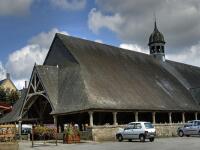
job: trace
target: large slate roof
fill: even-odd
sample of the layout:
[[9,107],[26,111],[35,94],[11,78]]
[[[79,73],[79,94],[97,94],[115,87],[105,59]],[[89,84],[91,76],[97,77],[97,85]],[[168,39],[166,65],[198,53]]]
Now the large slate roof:
[[191,88],[200,87],[200,68],[188,65],[170,61],[161,62],[148,55],[111,46],[94,42],[73,37],[60,34],[56,34],[56,36],[43,65],[59,66],[58,99],[58,105],[53,113],[61,113],[70,112],[88,109],[114,109],[127,110],[131,109],[140,110],[167,110],[182,111],[180,110],[190,111],[199,110],[199,105],[197,105],[198,98],[194,99],[190,91]]
[[[60,34],[56,34],[52,44],[43,65],[34,67],[38,73],[40,79],[49,98],[52,108],[51,114],[58,114],[71,113],[93,109],[100,110],[117,110],[119,111],[132,110],[151,111],[149,110],[160,111],[200,111],[200,68],[193,66],[166,60],[165,62],[159,61],[149,55],[112,46],[73,37]],[[18,111],[14,106],[13,111],[5,117],[15,120]],[[23,101],[23,96],[16,104],[17,107],[21,107]]]

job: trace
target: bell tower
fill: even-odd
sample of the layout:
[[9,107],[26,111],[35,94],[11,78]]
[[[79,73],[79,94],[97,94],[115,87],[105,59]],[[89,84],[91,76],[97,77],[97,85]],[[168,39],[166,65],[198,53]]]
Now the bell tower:
[[149,45],[150,55],[151,55],[155,58],[160,60],[165,61],[165,47],[164,47],[166,42],[165,42],[163,34],[160,32],[159,31],[157,27],[156,21],[155,20],[154,29],[154,30],[152,34],[150,35],[149,40],[148,47]]

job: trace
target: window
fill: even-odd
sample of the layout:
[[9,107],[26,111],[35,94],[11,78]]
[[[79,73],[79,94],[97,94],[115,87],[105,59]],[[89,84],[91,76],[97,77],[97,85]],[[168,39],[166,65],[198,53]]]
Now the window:
[[145,127],[148,129],[154,128],[154,126],[150,123],[144,123]]
[[142,127],[140,123],[136,123],[135,125],[135,129],[141,129]]

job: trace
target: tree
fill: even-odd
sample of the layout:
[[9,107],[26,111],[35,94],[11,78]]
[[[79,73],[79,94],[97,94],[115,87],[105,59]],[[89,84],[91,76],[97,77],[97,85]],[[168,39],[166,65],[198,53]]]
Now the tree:
[[1,87],[0,88],[0,101],[5,102],[12,105],[19,99],[19,95],[17,91],[14,91],[6,90]]
[[17,91],[11,91],[8,95],[8,99],[11,105],[12,103],[12,105],[19,99],[19,95]]
[[0,86],[0,101],[5,101],[6,99],[6,95],[7,95],[5,90]]

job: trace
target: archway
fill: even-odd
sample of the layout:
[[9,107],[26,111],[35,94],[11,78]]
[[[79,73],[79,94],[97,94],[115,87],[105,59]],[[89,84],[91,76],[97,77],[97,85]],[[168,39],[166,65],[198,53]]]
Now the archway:
[[52,124],[54,123],[53,116],[49,114],[52,112],[52,108],[51,105],[45,95],[33,95],[27,100],[22,111],[22,120],[24,120],[24,122],[44,124]]

